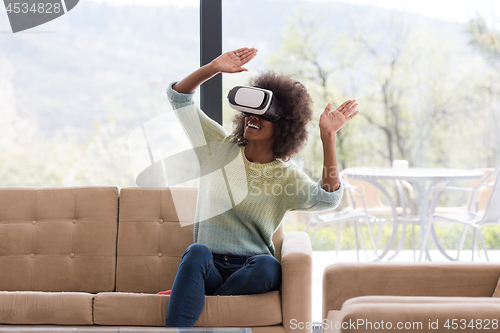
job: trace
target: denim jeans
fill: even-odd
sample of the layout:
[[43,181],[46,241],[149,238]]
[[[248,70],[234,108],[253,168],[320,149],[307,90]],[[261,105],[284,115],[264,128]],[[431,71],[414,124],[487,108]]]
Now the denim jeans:
[[194,243],[186,249],[182,257],[172,289],[167,310],[166,327],[193,327],[199,316],[204,305],[205,295],[242,295],[263,293],[279,289],[281,282],[281,266],[278,260],[270,255],[240,256],[213,254],[207,246],[199,243]]

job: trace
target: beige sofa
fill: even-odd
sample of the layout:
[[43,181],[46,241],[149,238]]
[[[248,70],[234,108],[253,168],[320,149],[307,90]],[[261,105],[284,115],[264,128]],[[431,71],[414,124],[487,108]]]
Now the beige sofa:
[[323,280],[323,332],[392,332],[396,331],[415,332],[473,332],[479,330],[484,330],[489,332],[500,331],[500,296],[500,288],[496,288],[500,275],[500,263],[466,263],[449,262],[445,263],[340,263],[331,265],[325,270]]
[[[0,188],[0,325],[50,325],[135,326],[164,326],[169,296],[155,294],[171,288],[183,252],[193,241],[193,222],[197,192],[196,188],[154,189],[126,188],[119,191],[114,187],[42,188],[15,188]],[[281,226],[274,236],[277,257],[282,263],[283,277],[281,290],[264,294],[237,296],[207,296],[203,311],[195,326],[216,327],[251,327],[253,332],[301,332],[290,327],[291,319],[308,323],[311,319],[312,250],[307,234],[300,232],[284,233]],[[176,201],[178,212],[174,207],[172,196],[173,191],[182,204]]]

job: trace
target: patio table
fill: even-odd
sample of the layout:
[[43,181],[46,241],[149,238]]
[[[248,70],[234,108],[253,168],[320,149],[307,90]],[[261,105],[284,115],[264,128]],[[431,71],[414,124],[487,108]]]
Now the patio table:
[[[389,241],[382,253],[375,261],[379,261],[383,259],[392,248],[396,241],[398,232],[399,224],[403,222],[403,234],[405,234],[406,222],[415,223],[419,223],[422,239],[426,228],[430,223],[433,212],[429,211],[431,195],[435,188],[441,184],[445,185],[452,181],[479,178],[483,176],[483,172],[478,170],[439,168],[410,168],[401,171],[390,168],[350,168],[342,171],[347,177],[365,181],[377,187],[386,198],[391,208],[393,219],[393,230]],[[424,192],[419,201],[419,212],[414,212],[410,215],[406,215],[407,207],[407,201],[400,181],[418,181],[424,184]],[[396,186],[397,196],[401,204],[402,210],[401,217],[397,212],[397,202],[385,187],[379,182],[385,180],[394,182]],[[395,254],[388,259],[389,261],[395,258],[404,245],[405,236],[403,235],[396,249]],[[424,252],[426,253],[426,258],[431,260],[427,250],[427,244],[420,244],[420,245],[421,250],[419,260],[420,261]],[[434,240],[438,249],[442,252],[444,251],[439,245],[433,233]],[[425,181],[430,181],[430,185],[425,188]]]

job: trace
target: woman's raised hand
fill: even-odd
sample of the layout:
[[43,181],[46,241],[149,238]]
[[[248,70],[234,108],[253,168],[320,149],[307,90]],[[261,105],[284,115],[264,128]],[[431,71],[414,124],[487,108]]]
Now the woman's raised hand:
[[204,82],[219,73],[233,73],[247,71],[247,68],[242,67],[257,55],[258,50],[254,48],[241,48],[234,51],[227,52],[221,55],[208,64],[201,67],[180,81],[175,84],[172,88],[179,93],[192,93]]
[[212,61],[212,65],[215,67],[218,72],[225,73],[233,73],[245,71],[249,71],[246,68],[242,67],[257,55],[258,50],[254,48],[241,48],[236,50],[227,52],[221,55]]
[[334,134],[348,122],[354,118],[360,111],[354,111],[358,105],[355,100],[347,100],[341,105],[336,109],[332,111],[333,104],[329,103],[320,117],[319,125],[321,134]]

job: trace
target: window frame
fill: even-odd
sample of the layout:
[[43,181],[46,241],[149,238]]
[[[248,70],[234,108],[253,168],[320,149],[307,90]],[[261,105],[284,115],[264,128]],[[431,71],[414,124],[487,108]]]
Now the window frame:
[[[208,64],[222,53],[222,0],[200,0],[200,67]],[[210,118],[222,125],[222,115],[223,111],[222,94],[222,73],[215,76],[201,85],[200,90],[200,107]]]

